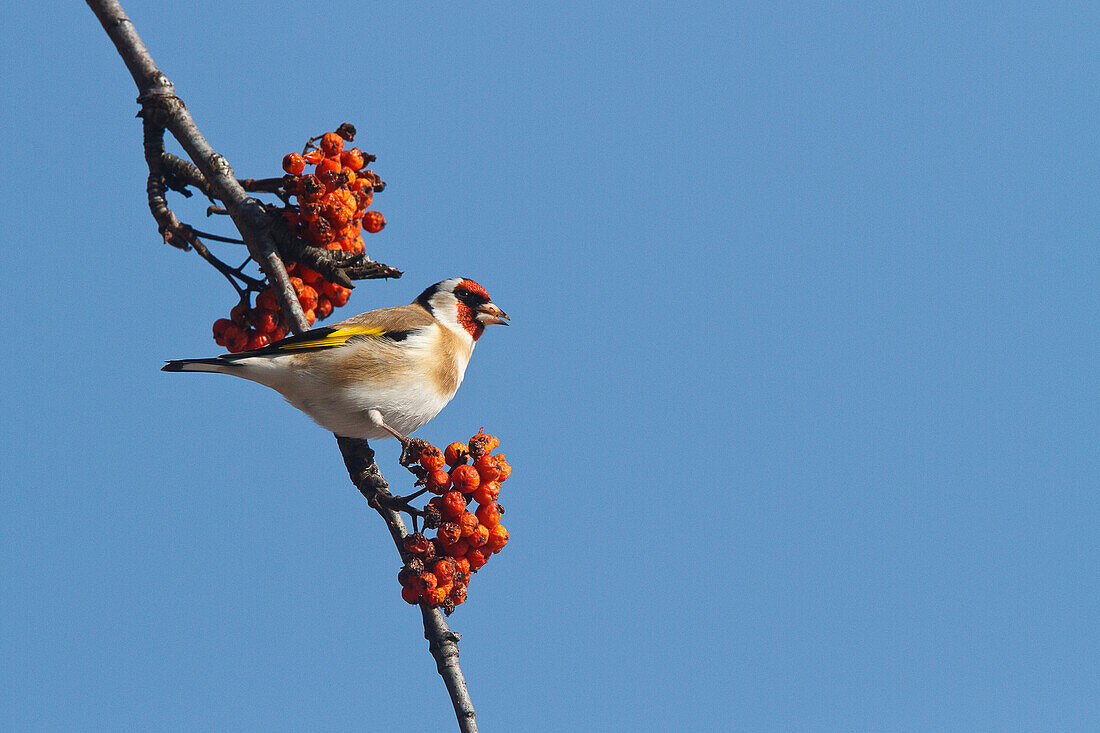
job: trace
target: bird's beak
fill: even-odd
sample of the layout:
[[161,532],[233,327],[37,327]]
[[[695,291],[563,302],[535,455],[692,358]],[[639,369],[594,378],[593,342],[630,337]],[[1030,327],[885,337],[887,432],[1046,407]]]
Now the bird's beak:
[[491,302],[488,302],[478,307],[477,311],[476,320],[484,325],[493,324],[509,325],[507,322],[508,317],[501,309]]

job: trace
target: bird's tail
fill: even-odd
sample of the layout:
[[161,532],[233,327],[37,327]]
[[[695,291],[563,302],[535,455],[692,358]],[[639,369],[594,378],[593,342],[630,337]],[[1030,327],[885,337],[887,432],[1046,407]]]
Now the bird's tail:
[[230,361],[220,358],[198,358],[194,359],[167,360],[161,371],[172,372],[202,372],[225,373],[231,371],[235,365]]

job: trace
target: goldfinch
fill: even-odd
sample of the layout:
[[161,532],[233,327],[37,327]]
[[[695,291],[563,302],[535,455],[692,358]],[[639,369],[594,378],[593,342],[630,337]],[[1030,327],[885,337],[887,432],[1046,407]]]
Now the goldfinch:
[[467,278],[451,278],[426,288],[412,304],[366,312],[332,325],[291,336],[260,349],[212,358],[168,360],[162,371],[216,372],[244,378],[274,389],[323,428],[343,437],[373,440],[394,436],[407,445],[407,436],[431,420],[453,398],[463,378],[475,344],[487,324],[507,324],[508,316],[493,303],[483,286]]

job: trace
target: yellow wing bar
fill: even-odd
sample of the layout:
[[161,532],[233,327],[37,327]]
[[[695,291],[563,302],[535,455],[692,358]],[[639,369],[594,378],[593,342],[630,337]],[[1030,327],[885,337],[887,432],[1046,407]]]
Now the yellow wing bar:
[[355,336],[361,336],[380,337],[386,334],[386,330],[376,327],[360,327],[353,326],[342,328],[334,329],[316,338],[310,338],[306,340],[298,340],[288,339],[286,343],[279,343],[274,345],[280,350],[301,350],[330,347],[343,345],[351,338]]

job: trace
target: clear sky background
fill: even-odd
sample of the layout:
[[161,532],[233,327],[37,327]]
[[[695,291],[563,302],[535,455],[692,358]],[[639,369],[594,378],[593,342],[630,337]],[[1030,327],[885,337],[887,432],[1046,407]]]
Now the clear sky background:
[[[458,274],[479,280],[514,320],[482,338],[458,397],[419,434],[442,445],[487,426],[515,466],[504,496],[512,544],[473,580],[468,602],[451,618],[483,731],[1100,730],[1100,467],[1097,460],[1100,14],[1093,3],[484,3],[468,6],[125,2],[126,10],[209,140],[243,177],[277,175],[282,154],[348,120],[390,187],[375,200],[389,222],[367,251],[406,272],[400,280],[361,284],[343,314],[408,302],[428,284]],[[147,210],[135,86],[92,13],[81,3],[12,3],[0,30],[3,224],[0,233],[8,343],[0,352],[0,728],[11,730],[453,730],[453,714],[422,635],[419,614],[399,600],[398,558],[381,522],[349,483],[333,438],[270,392],[231,378],[160,373],[162,359],[217,354],[209,328],[234,302],[225,282],[196,256],[161,245]],[[174,198],[179,213],[197,225],[230,230],[202,219],[203,201]],[[381,444],[382,468],[400,490],[395,445]]]

